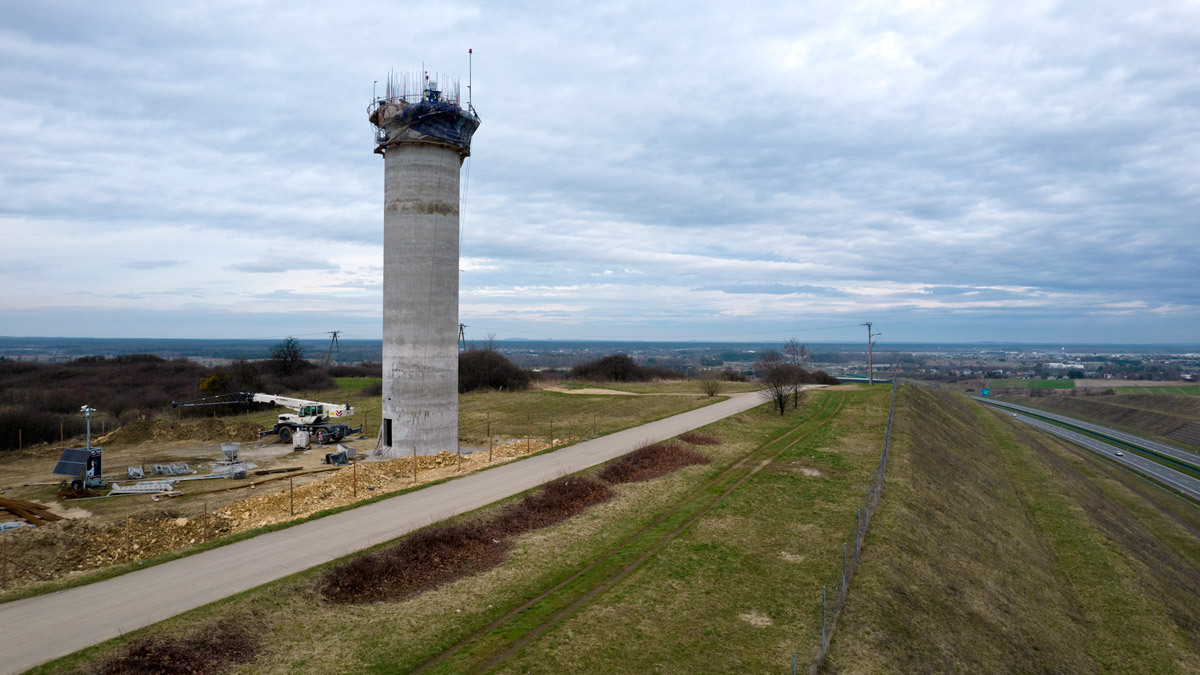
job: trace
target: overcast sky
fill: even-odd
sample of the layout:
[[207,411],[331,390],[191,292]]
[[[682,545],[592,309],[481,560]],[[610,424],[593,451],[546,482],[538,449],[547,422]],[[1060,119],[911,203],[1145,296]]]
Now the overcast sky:
[[0,336],[271,338],[343,330],[343,337],[381,337],[383,161],[373,150],[366,108],[388,71],[429,69],[468,78],[467,49],[474,48],[473,99],[483,121],[465,166],[460,317],[470,337],[746,340],[862,338],[856,324],[871,319],[887,341],[1200,342],[1200,6],[1195,2],[964,3],[960,2],[764,3],[749,2],[333,3],[4,2],[0,18]]

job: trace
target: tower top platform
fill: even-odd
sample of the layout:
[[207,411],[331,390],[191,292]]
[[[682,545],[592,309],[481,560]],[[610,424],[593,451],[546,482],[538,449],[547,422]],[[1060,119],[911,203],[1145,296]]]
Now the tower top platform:
[[454,81],[446,93],[440,89],[437,81],[426,74],[419,78],[403,75],[390,75],[384,95],[375,99],[368,108],[369,120],[375,128],[375,153],[384,154],[389,146],[405,143],[422,143],[443,145],[457,149],[464,158],[470,155],[470,142],[481,121],[470,104],[465,108],[461,106],[458,83]]

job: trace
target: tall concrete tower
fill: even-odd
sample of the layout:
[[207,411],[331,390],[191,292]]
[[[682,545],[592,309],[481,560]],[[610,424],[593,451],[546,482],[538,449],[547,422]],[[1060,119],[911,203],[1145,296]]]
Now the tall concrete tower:
[[460,166],[470,153],[470,141],[480,122],[472,106],[461,107],[456,84],[444,92],[425,74],[415,77],[390,77],[384,96],[373,101],[368,114],[375,129],[375,152],[385,157],[383,335],[383,419],[381,455],[393,456],[433,453],[456,450],[458,429],[457,414]]

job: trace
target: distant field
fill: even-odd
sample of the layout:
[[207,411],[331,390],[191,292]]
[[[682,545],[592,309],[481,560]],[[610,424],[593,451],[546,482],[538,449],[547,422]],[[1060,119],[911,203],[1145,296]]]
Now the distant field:
[[1122,395],[1134,395],[1157,394],[1175,395],[1200,396],[1200,385],[1185,385],[1181,386],[1146,386],[1114,387],[1114,393]]
[[334,379],[339,390],[355,391],[359,391],[374,383],[381,382],[381,378],[367,377],[338,377]]
[[989,386],[998,389],[1024,389],[1031,388],[1054,389],[1071,389],[1075,387],[1075,380],[1034,380],[1012,379],[996,379],[990,381]]
[[[677,393],[694,394],[702,393],[700,383],[695,380],[659,380],[651,382],[595,382],[587,380],[565,380],[558,382],[548,382],[543,386],[553,386],[565,389],[579,389],[598,388],[644,394],[673,394]],[[720,394],[740,393],[762,389],[761,385],[755,382],[722,382]]]

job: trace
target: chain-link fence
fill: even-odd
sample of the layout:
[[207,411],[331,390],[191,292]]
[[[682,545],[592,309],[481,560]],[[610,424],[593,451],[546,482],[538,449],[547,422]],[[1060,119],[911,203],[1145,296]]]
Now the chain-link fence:
[[[890,451],[890,443],[898,382],[893,381],[890,406],[885,435],[884,447],[878,464],[864,492],[862,500],[857,510],[854,524],[843,542],[843,553],[840,566],[821,588],[820,601],[821,624],[818,644],[808,670],[814,674],[823,665],[834,627],[846,600],[850,582],[857,567],[872,515],[877,507],[882,490]],[[793,655],[792,672],[796,673],[796,659]]]

